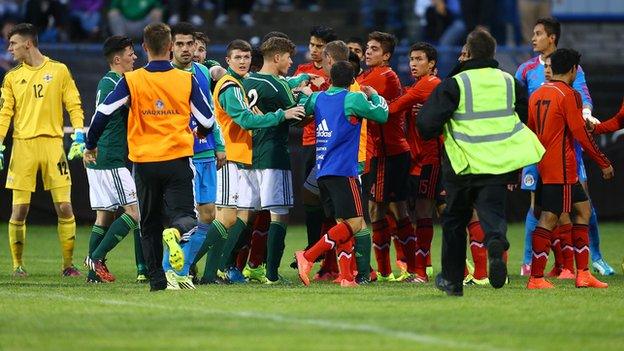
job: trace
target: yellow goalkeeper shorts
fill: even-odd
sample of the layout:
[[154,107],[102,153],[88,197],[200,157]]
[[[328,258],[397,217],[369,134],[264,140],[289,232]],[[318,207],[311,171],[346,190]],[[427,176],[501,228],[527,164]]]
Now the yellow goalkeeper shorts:
[[39,170],[41,170],[42,177],[45,191],[46,190],[62,187],[71,186],[71,180],[68,162],[63,147],[63,142],[62,138],[41,136],[29,139],[14,139],[10,161],[7,175],[6,188],[34,192],[36,188],[36,177]]

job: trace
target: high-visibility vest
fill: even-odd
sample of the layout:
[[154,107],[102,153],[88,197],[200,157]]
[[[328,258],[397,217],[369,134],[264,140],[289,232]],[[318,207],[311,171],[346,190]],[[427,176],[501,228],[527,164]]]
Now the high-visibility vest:
[[124,74],[130,92],[131,100],[128,116],[128,125],[127,136],[130,160],[137,163],[166,161],[193,155],[193,145],[194,139],[189,124],[191,112],[190,101],[192,86],[192,76],[190,72],[174,69],[163,72],[149,72],[144,67]]
[[494,68],[483,68],[464,71],[454,76],[460,91],[459,105],[453,116],[443,127],[445,149],[453,169],[457,175],[478,174],[505,174],[540,161],[545,150],[534,133],[520,121],[515,111],[515,87],[513,78],[510,74]]
[[247,106],[248,103],[244,88],[239,81],[227,73],[217,83],[214,90],[213,98],[215,109],[215,116],[219,124],[224,141],[227,160],[244,164],[252,164],[252,135],[250,131],[244,129],[233,121],[219,101],[219,95],[222,89],[227,89],[229,85],[238,86],[242,93],[240,97]]

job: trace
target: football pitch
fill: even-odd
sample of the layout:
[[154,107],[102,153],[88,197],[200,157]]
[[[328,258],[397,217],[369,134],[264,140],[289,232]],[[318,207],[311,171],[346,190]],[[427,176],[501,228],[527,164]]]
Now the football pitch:
[[[111,284],[87,284],[83,278],[60,278],[60,251],[55,226],[28,226],[25,253],[25,265],[30,277],[19,279],[11,277],[11,261],[6,239],[0,247],[0,350],[342,350],[622,350],[624,342],[624,280],[620,264],[624,255],[623,224],[602,223],[601,228],[603,254],[616,270],[616,277],[600,277],[611,285],[608,289],[575,289],[573,281],[553,281],[557,288],[550,291],[529,291],[525,289],[526,278],[518,276],[521,259],[523,228],[517,224],[510,226],[509,235],[512,246],[509,257],[510,284],[499,290],[488,287],[466,286],[464,298],[451,298],[434,289],[433,284],[379,283],[347,289],[328,283],[315,283],[306,288],[297,280],[296,271],[288,267],[294,250],[304,246],[305,235],[303,226],[290,226],[281,272],[293,284],[277,286],[256,285],[200,286],[194,291],[166,291],[149,294],[148,286],[134,283],[135,271],[131,234],[109,255],[108,266],[118,281]],[[79,265],[87,252],[89,227],[79,227],[74,261]],[[435,270],[439,271],[440,226],[436,226],[432,250]],[[0,237],[6,238],[6,223],[0,223]]]

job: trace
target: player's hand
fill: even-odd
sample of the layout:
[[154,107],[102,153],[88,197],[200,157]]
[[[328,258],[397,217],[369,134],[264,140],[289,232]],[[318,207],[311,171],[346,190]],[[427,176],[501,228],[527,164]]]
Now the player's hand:
[[71,137],[74,141],[71,145],[68,155],[68,160],[72,160],[75,158],[82,158],[85,148],[85,135],[82,130],[76,129]]
[[373,88],[370,86],[361,86],[360,89],[365,95],[366,93],[367,98],[370,98],[372,95],[377,94],[377,91]]
[[312,89],[308,86],[303,86],[305,87],[298,87],[293,89],[292,91],[295,93],[301,93],[307,96],[309,96],[313,93]]
[[511,192],[512,192],[517,188],[518,184],[507,184],[507,190]]
[[594,130],[596,126],[597,125],[593,123],[589,120],[585,120],[585,127],[588,132],[593,133]]
[[4,156],[3,152],[6,148],[7,147],[1,144],[0,145],[0,170],[1,172],[4,168]]
[[91,165],[91,164],[95,165],[96,164],[97,152],[97,148],[96,148],[92,150],[84,150],[83,158],[83,162],[85,166]]
[[316,75],[310,75],[310,83],[316,87],[319,88],[325,83],[325,79],[323,77]]
[[603,179],[607,180],[613,178],[614,176],[614,170],[612,165],[610,165],[610,166],[601,170],[602,171]]
[[584,120],[587,122],[589,122],[595,125],[602,123],[598,119],[592,116],[592,111],[588,108],[583,108],[582,112]]
[[217,170],[221,169],[226,162],[226,153],[222,151],[216,151],[217,166]]
[[303,106],[295,106],[285,111],[285,119],[288,120],[301,120],[305,115],[305,111]]

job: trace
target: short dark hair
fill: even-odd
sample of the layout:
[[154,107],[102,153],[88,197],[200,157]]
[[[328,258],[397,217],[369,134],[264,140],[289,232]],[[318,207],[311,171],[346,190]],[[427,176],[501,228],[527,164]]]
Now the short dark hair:
[[228,44],[226,48],[226,56],[230,56],[231,52],[234,50],[239,50],[245,52],[251,52],[252,48],[250,44],[246,41],[241,39],[235,39]]
[[576,51],[577,50],[565,48],[558,49],[550,55],[551,67],[553,74],[565,74],[569,72],[573,67],[578,67],[579,63],[580,65],[581,54]]
[[171,32],[172,40],[174,40],[176,35],[180,34],[181,35],[191,35],[195,41],[196,37],[196,30],[195,26],[190,23],[186,22],[180,22],[170,27],[171,28]]
[[148,25],[144,28],[143,33],[143,40],[145,44],[153,53],[158,55],[165,54],[169,51],[169,47],[168,47],[171,43],[171,30],[169,26],[165,24],[160,22],[156,22]]
[[481,29],[476,29],[468,34],[466,42],[466,47],[471,59],[493,59],[495,54],[496,48],[496,41],[488,31]]
[[312,36],[320,39],[326,43],[339,39],[335,32],[333,28],[325,26],[315,26],[311,28],[310,34],[311,38]]
[[262,69],[264,62],[264,58],[259,48],[255,47],[252,49],[251,58],[251,62],[249,71],[252,72],[256,72]]
[[268,58],[274,55],[279,54],[290,53],[291,56],[294,56],[296,47],[294,43],[288,39],[280,37],[271,37],[260,46],[260,51],[262,52],[263,58]]
[[12,36],[17,34],[26,37],[30,38],[34,46],[37,47],[38,45],[38,34],[37,30],[35,26],[29,23],[19,23],[10,30],[6,39],[9,40]]
[[323,52],[330,56],[333,60],[338,61],[347,61],[350,51],[346,44],[340,40],[335,40],[326,44],[323,50]]
[[209,37],[203,32],[199,31],[194,33],[195,39],[197,41],[202,41],[206,47],[207,47],[210,42],[210,41]]
[[349,55],[348,60],[352,65],[354,70],[354,76],[356,77],[360,74],[361,68],[361,61],[358,56],[358,55],[350,51]]
[[264,35],[261,41],[261,43],[263,43],[267,41],[269,39],[274,37],[278,37],[288,39],[290,39],[288,35],[282,32],[278,31],[271,31]]
[[354,74],[353,65],[346,61],[338,61],[332,65],[330,72],[331,81],[333,86],[345,88],[349,87],[352,83],[354,78]]
[[429,61],[434,61],[435,65],[433,66],[437,65],[437,52],[436,48],[432,45],[426,42],[417,42],[411,46],[409,52],[410,54],[415,51],[420,51],[424,52],[426,56]]
[[355,43],[359,45],[364,51],[366,47],[366,46],[363,39],[359,37],[350,37],[346,42],[347,44],[351,43]]
[[374,40],[379,42],[381,46],[383,53],[390,53],[391,57],[394,52],[397,41],[396,37],[392,34],[378,31],[371,32],[368,37],[368,40]]
[[116,55],[121,53],[128,47],[133,47],[133,42],[129,37],[125,36],[120,36],[114,35],[116,36],[111,36],[106,39],[103,45],[103,53],[106,58],[108,63],[111,64],[113,60]]
[[536,21],[535,25],[539,24],[543,25],[545,31],[548,36],[555,35],[555,46],[558,45],[559,40],[561,35],[561,23],[554,18],[550,17],[544,17],[546,18],[541,18]]

